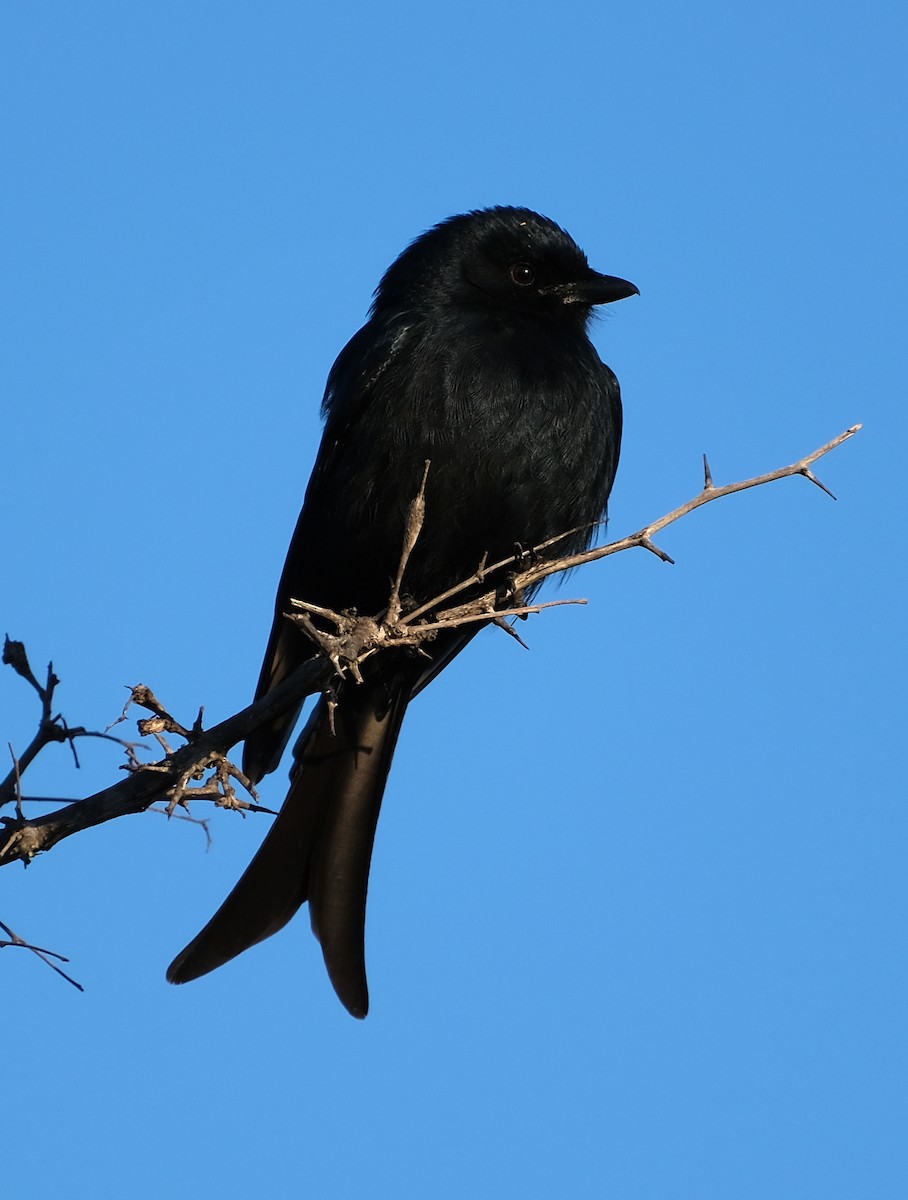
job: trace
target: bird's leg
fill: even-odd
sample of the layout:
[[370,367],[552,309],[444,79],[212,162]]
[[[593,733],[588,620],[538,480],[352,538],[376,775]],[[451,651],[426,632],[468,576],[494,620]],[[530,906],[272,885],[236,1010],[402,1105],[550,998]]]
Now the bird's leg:
[[[496,590],[496,607],[505,608],[519,608],[525,606],[526,600],[523,589],[517,583],[518,574],[512,571],[507,573],[504,580]],[[526,615],[522,614],[522,619],[526,619]]]

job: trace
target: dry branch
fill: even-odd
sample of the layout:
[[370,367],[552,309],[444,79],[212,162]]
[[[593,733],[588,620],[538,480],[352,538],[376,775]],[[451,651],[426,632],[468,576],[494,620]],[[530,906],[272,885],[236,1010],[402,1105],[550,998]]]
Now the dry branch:
[[37,853],[48,850],[66,837],[118,817],[143,812],[153,803],[163,797],[183,778],[195,771],[212,754],[224,755],[253,729],[297,705],[307,696],[327,685],[331,676],[331,665],[317,658],[304,665],[268,695],[208,730],[200,732],[193,742],[172,752],[159,762],[140,766],[132,770],[128,777],[82,800],[71,802],[47,814],[29,819],[0,818],[0,867],[14,861],[30,861]]
[[[513,579],[515,589],[530,590],[547,577],[626,550],[640,547],[648,550],[667,563],[675,561],[652,541],[654,536],[700,507],[729,495],[797,475],[804,476],[834,499],[833,493],[820,482],[811,469],[815,462],[854,436],[863,427],[858,423],[793,464],[746,480],[719,487],[715,487],[704,455],[705,481],[703,489],[693,498],[635,533],[607,544],[576,554],[555,559],[545,557],[545,552],[578,530],[568,531],[536,547],[534,560],[526,570],[515,572]],[[437,611],[449,600],[474,586],[481,579],[477,576],[454,587],[438,597],[407,614],[405,622],[416,622],[428,612]],[[483,568],[482,579],[513,566],[513,560],[504,560]],[[490,592],[478,600],[470,602],[469,610],[478,604],[494,605],[494,593]],[[457,619],[460,609],[456,607],[446,610],[453,621]],[[536,612],[545,605],[534,605],[519,612]]]
[[[355,617],[301,602],[294,602],[294,618],[321,647],[323,653],[302,666],[272,692],[209,730],[201,729],[201,714],[190,730],[174,720],[148,689],[134,689],[134,698],[154,714],[140,727],[158,739],[166,755],[160,762],[143,765],[133,755],[129,777],[91,796],[35,818],[0,818],[0,867],[14,861],[28,861],[70,835],[120,816],[144,811],[157,800],[167,798],[169,811],[198,795],[225,806],[255,809],[259,806],[231,801],[231,779],[247,782],[224,756],[254,729],[300,704],[307,695],[333,689],[338,676],[358,679],[361,665],[371,655],[390,648],[421,647],[444,629],[539,613],[545,608],[584,600],[523,604],[522,595],[534,591],[546,577],[632,548],[642,547],[668,563],[673,560],[652,540],[664,529],[703,505],[735,493],[799,474],[828,492],[811,470],[814,463],[853,436],[862,426],[856,425],[790,466],[717,488],[704,457],[704,489],[686,503],[627,537],[569,557],[547,558],[545,553],[576,531],[567,532],[519,556],[488,566],[483,562],[472,577],[409,612],[401,613],[400,593],[407,561],[420,532],[423,520],[425,479],[408,515],[403,554],[387,610],[379,617]],[[12,659],[3,655],[40,695],[43,715],[35,742],[18,759],[10,776],[0,787],[0,804],[17,795],[17,779],[42,747],[52,741],[70,741],[76,736],[107,736],[67,728],[61,717],[51,717],[51,702],[57,681],[50,667],[46,686],[37,683],[20,643],[7,643]],[[166,731],[187,739],[188,744],[172,751],[163,736]],[[190,787],[213,764],[216,776],[198,788]],[[502,603],[502,579],[514,604]],[[326,621],[334,632],[324,632]]]

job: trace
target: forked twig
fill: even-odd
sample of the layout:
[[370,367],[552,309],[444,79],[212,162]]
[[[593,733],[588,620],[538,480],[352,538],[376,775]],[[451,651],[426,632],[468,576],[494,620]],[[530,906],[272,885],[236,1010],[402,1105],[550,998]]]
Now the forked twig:
[[61,962],[69,963],[69,959],[63,955],[45,948],[38,947],[28,942],[13,931],[4,922],[0,921],[0,927],[7,935],[7,940],[0,940],[0,949],[11,947],[21,948],[34,953],[37,957],[69,983],[81,992],[84,992],[84,987],[78,982],[50,960],[54,958]]

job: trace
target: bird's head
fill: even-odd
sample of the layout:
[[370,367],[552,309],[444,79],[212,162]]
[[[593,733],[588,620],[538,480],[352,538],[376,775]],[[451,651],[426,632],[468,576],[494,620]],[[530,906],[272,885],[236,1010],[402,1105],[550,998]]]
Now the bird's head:
[[377,289],[372,312],[431,312],[450,307],[492,308],[517,313],[586,322],[592,307],[638,294],[637,286],[623,279],[599,273],[590,267],[585,255],[571,237],[551,220],[525,208],[495,207],[452,217],[419,236],[389,268]]

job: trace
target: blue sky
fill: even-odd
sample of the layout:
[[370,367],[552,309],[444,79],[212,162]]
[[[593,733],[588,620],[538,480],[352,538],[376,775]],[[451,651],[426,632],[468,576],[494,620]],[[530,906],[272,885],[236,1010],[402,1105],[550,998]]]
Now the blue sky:
[[[0,478],[3,627],[64,679],[57,701],[70,722],[103,727],[120,711],[126,683],[146,682],[185,720],[202,704],[213,721],[246,703],[255,683],[276,582],[319,438],[318,406],[328,366],[363,318],[380,273],[413,235],[450,213],[494,203],[528,204],[566,225],[599,269],[635,280],[642,296],[606,311],[594,338],[623,383],[626,437],[610,517],[619,536],[697,492],[704,450],[720,483],[788,463],[860,420],[865,430],[817,468],[839,502],[794,479],[713,505],[662,535],[674,568],[639,551],[585,569],[560,589],[591,603],[546,614],[526,629],[531,654],[490,631],[410,711],[389,784],[373,864],[367,939],[374,1010],[360,1025],[335,1002],[305,919],[212,977],[178,990],[164,984],[164,966],[227,894],[268,820],[214,815],[211,852],[196,828],[147,814],[74,838],[29,868],[3,871],[0,920],[69,956],[84,996],[18,951],[1,956],[9,1135],[19,1148],[3,1169],[11,1195],[284,1196],[903,1197],[908,1190],[906,1009],[905,574],[900,547],[905,420],[905,10],[894,4],[566,4],[350,5],[336,11],[287,3],[47,3],[0,11],[3,470]],[[32,793],[86,795],[118,774],[112,749],[86,744],[79,774],[64,751],[48,752],[28,777]],[[38,711],[10,671],[0,674],[0,735],[22,749]],[[284,779],[272,776],[263,799],[279,804]]]

